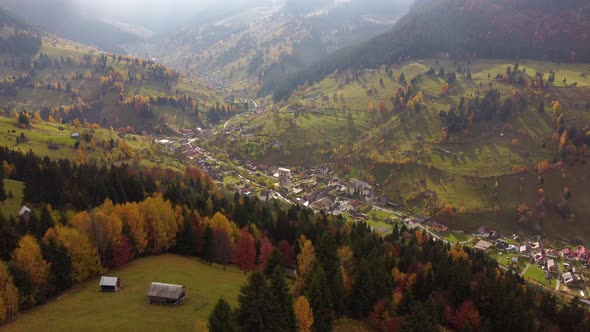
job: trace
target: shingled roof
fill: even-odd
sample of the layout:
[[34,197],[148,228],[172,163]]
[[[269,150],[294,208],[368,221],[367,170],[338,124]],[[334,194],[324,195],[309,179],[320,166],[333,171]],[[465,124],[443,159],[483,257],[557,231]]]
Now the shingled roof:
[[152,282],[148,292],[148,296],[153,297],[157,297],[171,299],[177,299],[181,297],[184,291],[185,287],[181,285],[167,284],[166,283]]

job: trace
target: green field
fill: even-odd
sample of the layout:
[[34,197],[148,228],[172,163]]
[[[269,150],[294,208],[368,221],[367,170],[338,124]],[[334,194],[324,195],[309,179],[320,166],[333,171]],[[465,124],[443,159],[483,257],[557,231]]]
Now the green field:
[[[24,187],[24,183],[8,179],[4,179],[4,187],[7,197],[8,197],[6,201],[2,203],[1,208],[2,212],[6,217],[11,216],[17,216],[18,212],[22,206],[23,193]],[[12,193],[12,198],[9,197],[9,193]]]
[[[331,75],[319,82],[295,92],[287,104],[277,104],[258,118],[232,121],[233,128],[240,121],[257,140],[254,144],[238,137],[237,144],[229,144],[226,134],[216,137],[212,144],[226,146],[227,152],[238,154],[243,158],[275,165],[282,163],[295,165],[316,166],[334,162],[339,176],[374,180],[391,200],[419,213],[433,204],[426,199],[428,193],[436,193],[437,204],[449,203],[462,212],[451,223],[454,228],[472,230],[484,225],[506,232],[526,233],[537,232],[540,227],[536,220],[529,225],[518,224],[516,209],[522,202],[532,209],[538,201],[536,165],[543,160],[559,160],[558,145],[552,136],[556,130],[556,117],[551,110],[551,101],[560,100],[567,128],[575,125],[579,133],[590,120],[590,112],[584,105],[590,101],[590,69],[585,64],[561,64],[538,61],[519,61],[527,80],[532,80],[537,72],[555,72],[555,82],[543,92],[495,78],[497,74],[505,74],[507,66],[514,66],[515,61],[483,59],[461,63],[428,59],[419,62],[411,61],[392,66],[393,76],[389,76],[384,67],[360,72],[355,75],[345,72]],[[547,209],[541,232],[549,239],[559,241],[590,241],[590,208],[586,189],[590,182],[587,172],[590,153],[581,149],[576,164],[568,164],[564,173],[557,168],[545,175],[545,190]],[[449,134],[446,140],[440,140],[446,124],[439,114],[457,105],[462,97],[469,99],[476,95],[483,95],[492,89],[498,90],[502,104],[508,97],[522,95],[526,101],[524,106],[514,107],[510,116],[503,122],[498,116],[491,120],[474,121],[467,129]],[[402,72],[408,82],[419,74],[424,74],[431,67],[437,71],[444,66],[446,73],[457,70],[457,79],[444,97],[439,93],[446,80],[440,77],[424,75],[413,86],[423,92],[424,98],[420,111],[392,110],[392,98],[398,89],[407,87],[398,80]],[[575,221],[565,221],[556,210],[565,186],[573,193],[571,203],[575,217]],[[561,82],[565,77],[570,84],[576,82],[578,87],[566,86]],[[542,100],[545,106],[544,112],[538,112],[538,106]],[[528,172],[520,174],[517,169],[528,168]],[[466,67],[473,78],[467,79]],[[382,102],[385,111],[378,110]]]
[[[191,258],[172,255],[158,256],[138,259],[121,269],[106,272],[107,275],[117,276],[121,278],[123,289],[117,293],[102,293],[98,291],[98,277],[90,280],[61,295],[56,299],[22,314],[13,322],[2,327],[2,331],[14,332],[19,331],[162,331],[192,331],[196,320],[206,320],[212,308],[219,298],[224,297],[235,307],[240,286],[245,282],[246,276],[241,272],[233,268],[224,269],[217,265],[210,266]],[[180,307],[171,307],[147,304],[146,299],[147,289],[152,281],[186,285],[187,299]]]

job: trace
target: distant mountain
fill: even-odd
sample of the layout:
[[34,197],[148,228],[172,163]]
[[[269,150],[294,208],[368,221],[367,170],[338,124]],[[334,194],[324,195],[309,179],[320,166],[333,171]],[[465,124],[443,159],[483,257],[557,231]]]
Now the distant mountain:
[[390,29],[398,18],[408,9],[409,1],[394,2],[379,0],[362,1],[354,0],[349,2],[331,1],[288,1],[284,4],[277,3],[253,7],[247,6],[230,8],[223,12],[202,12],[195,18],[195,22],[167,35],[161,35],[149,42],[129,49],[135,55],[152,58],[179,69],[188,70],[216,81],[226,83],[234,90],[263,94],[270,92],[289,75],[313,64],[332,52],[347,46],[355,45]]
[[358,47],[336,53],[317,63],[303,72],[294,75],[275,92],[275,100],[289,95],[296,86],[305,82],[314,82],[337,70],[352,68],[373,68],[394,63],[405,57],[432,57],[444,53],[454,58],[466,58],[470,57],[546,59],[556,61],[590,61],[590,3],[585,0],[564,0],[557,2],[550,0],[417,0],[408,14],[401,19],[392,30],[373,39]]
[[104,51],[122,53],[121,45],[139,40],[139,34],[129,32],[133,29],[126,28],[122,28],[121,25],[114,24],[80,11],[75,7],[75,2],[64,0],[38,1],[33,0],[3,0],[0,4],[0,8],[4,9],[26,22],[63,38],[86,44],[93,45]]
[[39,50],[41,46],[41,41],[37,31],[36,31],[23,22],[15,18],[0,8],[0,54],[8,54],[20,59],[21,61],[35,55]]

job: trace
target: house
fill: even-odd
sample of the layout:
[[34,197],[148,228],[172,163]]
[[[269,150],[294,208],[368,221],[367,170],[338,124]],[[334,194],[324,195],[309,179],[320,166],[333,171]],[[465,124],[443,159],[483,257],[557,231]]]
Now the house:
[[562,280],[563,284],[569,287],[576,287],[580,281],[580,279],[575,273],[571,272],[567,272],[563,274],[562,275]]
[[80,134],[77,132],[75,132],[71,134],[71,138],[77,139],[80,138]]
[[558,259],[559,257],[559,251],[555,249],[547,249],[546,252],[546,257],[554,259]]
[[588,251],[588,250],[585,246],[581,246],[577,248],[576,255],[578,259],[579,260],[583,260],[587,258],[589,254]]
[[347,189],[349,195],[369,196],[372,192],[373,191],[373,187],[367,183],[364,182],[357,179],[351,179],[349,182]]
[[31,209],[30,209],[25,205],[23,205],[19,211],[18,216],[28,221],[30,219],[31,213]]
[[279,185],[282,187],[289,187],[291,184],[291,170],[286,168],[282,168],[282,167],[278,169],[278,171]]
[[445,225],[435,222],[434,221],[431,225],[432,229],[437,232],[443,233],[448,231],[448,227]]
[[496,241],[495,245],[498,250],[501,251],[505,251],[509,248],[509,244],[504,240],[500,239],[501,240]]
[[480,240],[474,247],[474,249],[482,251],[484,251],[484,252],[490,249],[493,245],[492,243],[482,240]]
[[535,253],[539,253],[543,251],[543,250],[542,246],[540,242],[534,242],[536,243],[532,243],[531,250]]
[[99,283],[100,289],[103,292],[118,292],[120,289],[120,278],[116,277],[104,276],[102,276]]
[[268,201],[272,199],[272,195],[270,191],[262,191],[261,195],[260,196],[260,200],[263,201]]
[[547,269],[548,271],[554,273],[559,272],[558,266],[557,265],[554,260],[555,259],[551,259],[547,260],[547,265],[546,263]]
[[519,247],[519,253],[524,257],[530,257],[530,253],[528,247],[525,245],[523,245]]
[[541,266],[545,265],[546,259],[542,250],[541,252],[539,252],[535,253],[533,257],[536,264],[540,266]]
[[478,228],[477,232],[480,237],[484,239],[490,238],[494,232],[489,227],[485,226]]
[[328,197],[326,196],[313,203],[312,202],[312,207],[318,210],[328,211],[331,207],[334,202]]
[[180,305],[186,296],[185,291],[185,286],[181,285],[167,284],[166,283],[152,282],[149,288],[147,296],[148,296],[148,304],[156,303],[154,304]]
[[566,248],[562,250],[562,255],[564,259],[569,260],[573,260],[575,259],[575,255],[573,251],[569,248]]

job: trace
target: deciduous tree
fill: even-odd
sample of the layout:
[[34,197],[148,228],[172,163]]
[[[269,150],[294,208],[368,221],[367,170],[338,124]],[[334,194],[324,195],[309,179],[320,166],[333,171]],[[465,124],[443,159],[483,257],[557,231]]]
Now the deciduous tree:
[[245,272],[254,270],[255,266],[256,254],[256,249],[255,245],[254,240],[250,234],[244,229],[240,231],[240,238],[236,247],[235,254],[233,258],[234,264],[238,266],[241,270]]
[[48,282],[50,269],[50,264],[45,261],[42,255],[40,246],[32,235],[25,235],[19,242],[18,246],[12,254],[12,261],[19,277],[16,281],[19,289],[24,290],[21,294],[21,303],[26,306],[33,305],[44,299],[45,295],[45,289]]
[[314,318],[312,310],[305,296],[299,296],[296,301],[294,308],[297,324],[298,331],[303,332],[312,332],[312,326],[314,322]]

